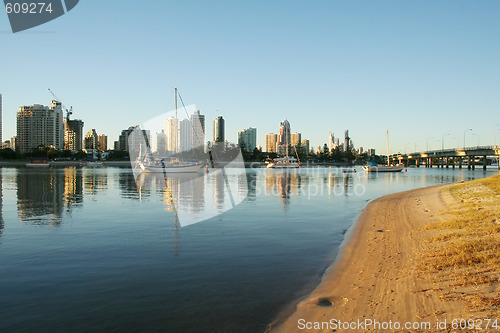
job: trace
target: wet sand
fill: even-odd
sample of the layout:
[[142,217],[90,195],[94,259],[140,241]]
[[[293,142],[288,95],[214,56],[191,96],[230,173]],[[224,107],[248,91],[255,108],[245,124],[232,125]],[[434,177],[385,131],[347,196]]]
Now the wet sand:
[[[335,332],[394,331],[409,332],[437,330],[437,323],[446,320],[448,324],[454,319],[463,318],[466,312],[465,305],[457,301],[443,301],[433,284],[421,277],[416,267],[419,254],[430,244],[425,241],[431,231],[424,230],[424,226],[441,218],[440,212],[446,209],[448,198],[442,192],[446,185],[420,189],[389,195],[372,201],[362,213],[336,262],[326,271],[320,284],[309,296],[298,304],[295,312],[280,325],[274,328],[271,332]],[[408,322],[415,327],[410,329],[404,329]],[[430,329],[425,326],[427,322],[431,324]],[[351,328],[345,330],[347,322]],[[380,325],[375,327],[375,321]],[[371,321],[372,325],[365,325]]]

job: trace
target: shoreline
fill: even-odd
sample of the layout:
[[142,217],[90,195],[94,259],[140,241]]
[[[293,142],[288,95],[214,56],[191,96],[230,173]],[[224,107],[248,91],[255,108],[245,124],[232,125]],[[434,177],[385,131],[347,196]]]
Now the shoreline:
[[[325,272],[319,284],[311,293],[296,304],[295,310],[282,315],[268,328],[271,333],[294,332],[332,332],[332,328],[338,331],[360,332],[373,329],[366,327],[356,327],[346,330],[339,326],[338,322],[347,322],[371,320],[381,323],[422,323],[430,322],[433,328],[440,322],[466,317],[464,304],[457,301],[443,302],[434,285],[420,275],[416,268],[418,256],[429,244],[425,242],[430,232],[423,229],[426,224],[442,219],[440,212],[449,206],[449,198],[443,198],[442,190],[453,184],[447,184],[417,189],[388,195],[369,202],[349,231],[341,245],[338,256]],[[380,331],[398,331],[387,328]]]

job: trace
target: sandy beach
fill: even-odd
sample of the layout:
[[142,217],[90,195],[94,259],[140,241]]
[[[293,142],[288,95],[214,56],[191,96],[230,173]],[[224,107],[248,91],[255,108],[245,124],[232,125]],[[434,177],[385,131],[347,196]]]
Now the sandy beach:
[[[449,195],[449,185],[444,185],[414,190],[385,196],[369,203],[355,225],[337,260],[326,272],[317,288],[305,299],[298,304],[294,313],[283,323],[273,328],[271,332],[335,332],[394,331],[409,332],[450,331],[452,322],[457,323],[462,319],[472,318],[464,301],[456,298],[444,299],[443,294],[452,287],[445,283],[440,284],[430,279],[417,268],[421,256],[433,245],[427,240],[437,231],[424,228],[430,223],[437,222],[444,218],[442,213],[456,200]],[[475,313],[474,319],[482,314]]]

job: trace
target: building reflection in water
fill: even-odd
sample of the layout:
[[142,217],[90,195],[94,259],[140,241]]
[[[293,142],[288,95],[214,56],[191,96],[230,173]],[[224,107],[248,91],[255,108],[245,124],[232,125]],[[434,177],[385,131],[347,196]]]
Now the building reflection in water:
[[[105,191],[107,188],[107,175],[104,171],[106,169],[97,169],[93,170],[91,169],[83,171],[83,181],[85,192],[85,194],[95,195],[99,192]],[[82,173],[81,169],[80,170]]]
[[17,175],[17,182],[18,216],[21,221],[41,225],[50,225],[55,226],[60,224],[64,207],[65,187],[65,174],[59,170],[42,170],[20,169]]
[[265,175],[265,185],[266,193],[270,194],[275,195],[279,198],[283,208],[288,209],[290,202],[290,198],[299,194],[303,185],[304,179],[308,179],[306,175],[301,175],[298,171],[294,170],[283,170],[275,173],[273,172],[267,172]]
[[83,178],[81,169],[74,167],[67,167],[63,169],[47,169],[43,170],[29,169],[18,169],[15,182],[17,183],[17,195],[18,217],[20,221],[38,225],[46,225],[57,226],[61,224],[64,210],[69,214],[73,208],[83,206]]
[[141,173],[137,179],[137,189],[139,193],[138,197],[143,200],[149,197],[149,193],[161,193],[162,199],[165,206],[165,210],[174,213],[176,222],[182,227],[203,221],[218,215],[234,207],[245,199],[248,189],[247,180],[245,174],[245,169],[211,169],[208,174],[202,173],[180,173],[167,175],[166,177],[160,173]]
[[82,169],[74,167],[68,167],[64,169],[64,197],[66,205],[67,211],[69,211],[74,207],[78,207],[83,205],[83,182]]
[[0,167],[0,239],[2,235],[4,227],[3,212],[3,179],[2,170]]

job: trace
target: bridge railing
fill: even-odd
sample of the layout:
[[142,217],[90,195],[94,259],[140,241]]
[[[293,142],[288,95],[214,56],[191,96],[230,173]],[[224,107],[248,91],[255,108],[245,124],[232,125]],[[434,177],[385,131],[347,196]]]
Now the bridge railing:
[[405,154],[397,153],[399,154],[392,154],[391,157],[414,155],[419,155],[426,154],[430,156],[431,156],[444,153],[451,153],[463,151],[470,151],[489,150],[493,150],[498,149],[498,146],[495,146],[492,145],[488,146],[478,146],[466,147],[465,149],[462,147],[450,149],[446,149],[442,150],[442,149],[427,151],[416,152]]

